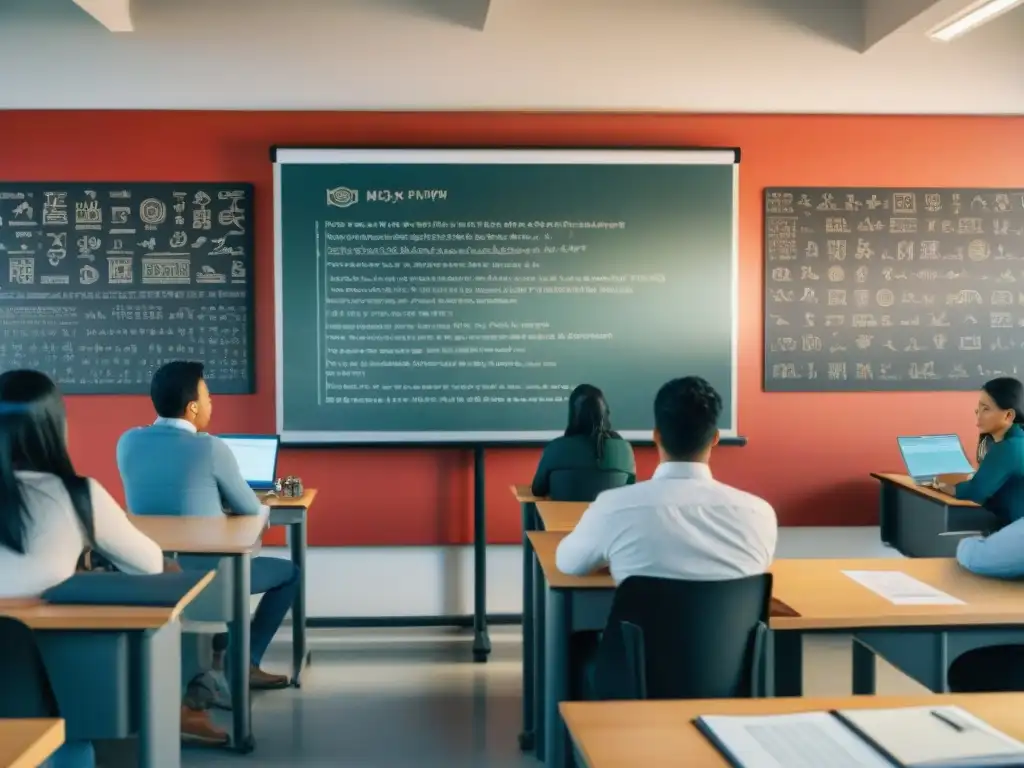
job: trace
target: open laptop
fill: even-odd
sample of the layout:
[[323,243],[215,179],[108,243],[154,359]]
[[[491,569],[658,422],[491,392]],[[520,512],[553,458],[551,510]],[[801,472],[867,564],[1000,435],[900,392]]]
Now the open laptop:
[[220,437],[233,453],[244,478],[254,491],[267,491],[273,489],[276,477],[280,439],[278,435],[221,435]]
[[898,437],[898,443],[908,474],[917,484],[924,485],[933,483],[937,475],[946,474],[972,474],[975,470],[967,457],[958,436],[951,434],[931,435]]

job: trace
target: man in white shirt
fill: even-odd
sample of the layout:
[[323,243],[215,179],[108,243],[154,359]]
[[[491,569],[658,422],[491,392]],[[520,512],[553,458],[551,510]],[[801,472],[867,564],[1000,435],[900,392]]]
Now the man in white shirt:
[[632,575],[693,580],[724,580],[765,573],[773,559],[777,537],[777,519],[773,508],[762,499],[714,480],[709,465],[711,452],[720,439],[717,427],[723,400],[708,382],[696,376],[671,380],[660,389],[654,403],[655,426],[654,437],[661,462],[651,480],[603,492],[590,506],[576,527],[558,546],[556,560],[559,571],[574,575],[586,575],[607,563],[617,585]]

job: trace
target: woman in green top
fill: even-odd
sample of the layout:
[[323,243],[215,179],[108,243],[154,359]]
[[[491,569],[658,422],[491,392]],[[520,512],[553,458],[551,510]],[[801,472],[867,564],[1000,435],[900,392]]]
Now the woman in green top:
[[577,386],[569,398],[569,417],[564,436],[555,439],[545,447],[532,484],[532,493],[539,497],[547,497],[557,501],[593,501],[601,491],[634,483],[636,478],[635,458],[630,444],[611,429],[609,408],[601,390],[589,384]]
[[1024,428],[1024,385],[1015,378],[1004,377],[991,380],[983,385],[975,412],[979,437],[977,456],[978,470],[972,477],[961,482],[949,482],[960,478],[938,477],[938,488],[960,499],[972,501],[984,507],[996,515],[1002,527],[1024,517]]

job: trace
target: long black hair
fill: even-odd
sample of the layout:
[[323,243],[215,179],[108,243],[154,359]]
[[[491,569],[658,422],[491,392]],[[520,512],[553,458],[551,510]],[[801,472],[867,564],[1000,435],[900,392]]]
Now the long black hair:
[[[999,409],[1014,411],[1014,424],[1024,425],[1024,384],[1012,377],[1001,377],[986,382],[981,389],[990,397]],[[993,437],[988,434],[980,434],[977,452],[978,463],[982,460],[994,441]]]
[[566,436],[582,435],[591,436],[598,459],[603,458],[604,442],[610,437],[618,437],[611,428],[609,407],[601,390],[590,384],[581,384],[574,389],[568,400],[568,424],[565,431]]
[[92,506],[87,479],[79,476],[75,471],[66,446],[66,414],[63,400],[54,382],[43,373],[31,370],[14,370],[0,374],[0,545],[21,554],[25,554],[30,517],[23,487],[14,472],[21,470],[48,473],[60,478],[70,497],[90,543],[94,537]]

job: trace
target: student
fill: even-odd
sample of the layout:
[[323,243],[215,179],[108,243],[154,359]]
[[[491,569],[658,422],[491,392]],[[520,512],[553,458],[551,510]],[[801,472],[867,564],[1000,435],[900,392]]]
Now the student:
[[[976,413],[979,432],[979,466],[975,475],[969,480],[952,485],[948,482],[941,484],[942,489],[960,498],[969,499],[983,505],[1009,524],[989,536],[975,536],[959,541],[956,555],[959,565],[973,573],[994,578],[1013,579],[1024,578],[1024,469],[1024,387],[1016,378],[998,378],[983,385]],[[955,659],[948,672],[948,685],[953,692],[987,692],[1024,690],[1024,645],[1002,645],[980,648],[967,652]]]
[[[1024,428],[1024,387],[1017,379],[1006,377],[991,380],[983,385],[976,410],[979,439],[977,455],[979,466],[974,476],[961,482],[955,482],[956,477],[940,476],[936,485],[941,490],[957,498],[976,502],[995,514],[1001,525],[1010,524],[1024,516]],[[979,551],[974,539],[970,539],[960,543],[969,554]]]
[[532,485],[533,495],[559,501],[592,501],[597,494],[593,489],[602,489],[635,483],[636,472],[634,456],[631,445],[611,429],[609,408],[601,390],[589,384],[582,384],[570,394],[568,423],[564,435],[550,442],[543,451]]
[[[157,371],[151,383],[151,398],[158,417],[152,426],[132,429],[123,435],[117,447],[117,460],[130,509],[136,514],[213,516],[222,514],[255,515],[266,509],[246,482],[231,451],[220,439],[205,432],[212,415],[211,397],[203,375],[203,363],[178,361],[166,364]],[[263,655],[292,605],[298,589],[299,571],[291,561],[272,557],[254,557],[251,568],[251,592],[263,595],[251,623],[250,685],[257,689],[276,689],[288,686],[288,676],[270,674],[260,668]],[[215,637],[215,652],[222,657],[227,640],[226,634]],[[223,701],[227,691],[222,675],[216,675],[218,698]]]
[[654,405],[654,438],[661,462],[651,480],[603,492],[584,513],[575,530],[563,539],[556,552],[557,567],[566,574],[585,575],[607,563],[616,584],[633,575],[696,580],[723,580],[764,573],[771,564],[776,546],[777,520],[773,508],[762,499],[714,480],[708,463],[719,436],[717,425],[723,401],[708,382],[696,376],[668,381],[657,394]]
[[[41,372],[19,369],[0,374],[0,598],[35,597],[73,575],[85,549],[94,549],[127,574],[153,574],[163,572],[165,563],[160,547],[132,525],[122,508],[97,481],[77,475],[66,447],[66,416],[62,398],[53,382]],[[95,764],[94,751],[90,742],[67,742],[51,759],[48,766],[84,768]]]

